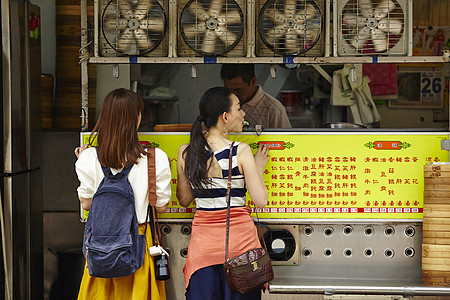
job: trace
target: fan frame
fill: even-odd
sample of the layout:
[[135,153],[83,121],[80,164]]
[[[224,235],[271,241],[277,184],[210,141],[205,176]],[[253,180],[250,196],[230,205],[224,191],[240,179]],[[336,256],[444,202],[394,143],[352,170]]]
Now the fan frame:
[[160,0],[148,0],[157,2],[161,8],[164,15],[164,27],[163,38],[153,47],[149,50],[142,54],[138,55],[131,55],[121,52],[113,47],[110,43],[105,36],[103,26],[103,16],[105,11],[108,6],[113,0],[99,0],[98,3],[99,8],[98,13],[94,15],[97,19],[98,36],[97,39],[99,42],[98,52],[100,57],[166,57],[169,52],[169,32],[170,20],[168,14],[168,1]]
[[[349,44],[344,38],[341,29],[343,16],[342,11],[349,1],[360,1],[358,0],[333,0],[333,11],[337,12],[337,20],[333,24],[333,52],[334,56],[347,57],[376,56],[412,56],[412,0],[395,0],[402,10],[404,15],[403,34],[394,46],[382,52],[375,52],[362,53]],[[372,4],[379,1],[371,0]]]
[[244,57],[247,55],[249,42],[248,39],[249,37],[248,32],[247,23],[249,19],[248,13],[249,1],[245,0],[233,0],[239,7],[242,13],[241,14],[243,21],[242,25],[243,31],[241,37],[231,46],[229,50],[219,55],[213,55],[194,50],[192,47],[187,44],[182,35],[181,24],[181,17],[184,10],[187,6],[192,0],[178,0],[177,3],[177,23],[178,27],[176,39],[177,43],[176,50],[177,56],[182,57]]
[[255,55],[262,57],[323,57],[325,52],[325,48],[326,24],[326,18],[325,13],[326,9],[324,0],[296,0],[301,1],[307,4],[308,2],[313,3],[316,8],[318,8],[321,18],[321,24],[320,33],[313,46],[306,51],[293,54],[286,55],[275,50],[268,46],[260,34],[260,15],[262,10],[267,4],[270,0],[257,0],[255,4],[255,14],[256,18],[254,32],[255,30]]

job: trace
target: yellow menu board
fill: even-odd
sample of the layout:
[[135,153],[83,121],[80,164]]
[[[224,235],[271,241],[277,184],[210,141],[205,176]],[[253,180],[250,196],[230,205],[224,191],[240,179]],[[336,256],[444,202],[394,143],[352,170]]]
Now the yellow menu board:
[[[230,135],[231,140],[248,143],[255,152],[260,142],[269,145],[271,158],[264,171],[264,176],[269,195],[268,205],[262,209],[258,209],[259,218],[284,218],[393,219],[421,219],[423,210],[423,166],[430,162],[449,162],[449,152],[441,149],[441,140],[449,139],[449,134],[439,133],[378,133],[374,134],[360,133],[264,133],[259,136],[253,133]],[[139,138],[143,145],[157,147],[165,151],[171,163],[172,179],[172,197],[166,213],[160,215],[161,218],[192,218],[195,211],[195,202],[186,209],[180,206],[176,197],[176,160],[179,146],[189,142],[189,133],[155,133],[140,133]],[[86,144],[90,133],[82,133],[82,143]],[[248,204],[252,203],[247,194]]]

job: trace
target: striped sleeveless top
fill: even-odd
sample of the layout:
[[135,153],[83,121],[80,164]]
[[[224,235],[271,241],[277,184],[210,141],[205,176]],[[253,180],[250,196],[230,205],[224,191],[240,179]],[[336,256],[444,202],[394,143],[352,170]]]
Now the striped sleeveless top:
[[[204,184],[202,189],[194,189],[193,191],[197,209],[202,210],[208,210],[223,209],[227,207],[226,198],[228,176],[229,160],[230,146],[227,146],[214,152],[214,155],[218,163],[222,170],[222,177],[212,177],[210,182],[208,184]],[[232,171],[230,203],[231,207],[245,206],[246,202],[246,188],[243,174],[240,173],[237,162],[237,149],[240,142],[235,142],[232,149]]]

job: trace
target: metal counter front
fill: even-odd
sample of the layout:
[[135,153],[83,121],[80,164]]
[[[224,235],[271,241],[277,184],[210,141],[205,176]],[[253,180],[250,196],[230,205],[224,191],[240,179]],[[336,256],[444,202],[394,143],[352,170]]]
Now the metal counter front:
[[[388,294],[409,296],[420,295],[450,295],[450,288],[422,286],[421,254],[424,175],[423,166],[430,162],[449,162],[449,152],[441,149],[441,141],[449,139],[449,132],[383,132],[363,131],[341,132],[291,132],[243,133],[229,136],[231,140],[247,143],[255,151],[259,143],[266,143],[270,149],[270,159],[264,171],[264,176],[269,195],[269,204],[258,212],[266,241],[274,266],[275,278],[269,286],[270,293],[373,294]],[[162,231],[171,254],[171,268],[181,270],[186,257],[190,231],[190,224],[196,207],[192,203],[187,209],[180,206],[176,197],[176,160],[179,146],[189,142],[189,133],[150,133],[140,133],[139,138],[143,144],[160,148],[167,154],[171,162],[172,180],[172,197],[166,213],[160,215]],[[183,272],[172,272],[172,278],[167,284],[168,294],[174,299],[182,299],[184,290]],[[90,133],[82,133],[81,144],[87,143]]]

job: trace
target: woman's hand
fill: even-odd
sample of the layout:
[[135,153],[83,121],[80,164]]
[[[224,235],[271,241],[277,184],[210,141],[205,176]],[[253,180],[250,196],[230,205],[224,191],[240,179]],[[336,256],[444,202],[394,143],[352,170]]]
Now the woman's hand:
[[157,207],[155,206],[157,212],[160,213],[164,213],[166,211],[168,204],[165,205],[161,207]]
[[77,147],[75,148],[74,152],[77,158],[79,158],[80,155],[84,150],[88,148],[88,145],[83,145],[79,147]]
[[254,156],[256,165],[257,168],[262,172],[263,170],[270,158],[269,154],[269,149],[267,145],[265,144],[260,144]]
[[248,192],[252,201],[258,208],[262,208],[267,204],[268,194],[263,175],[263,170],[269,159],[268,148],[266,145],[260,145],[254,156],[251,149],[245,142],[238,145],[238,162],[241,166]]

